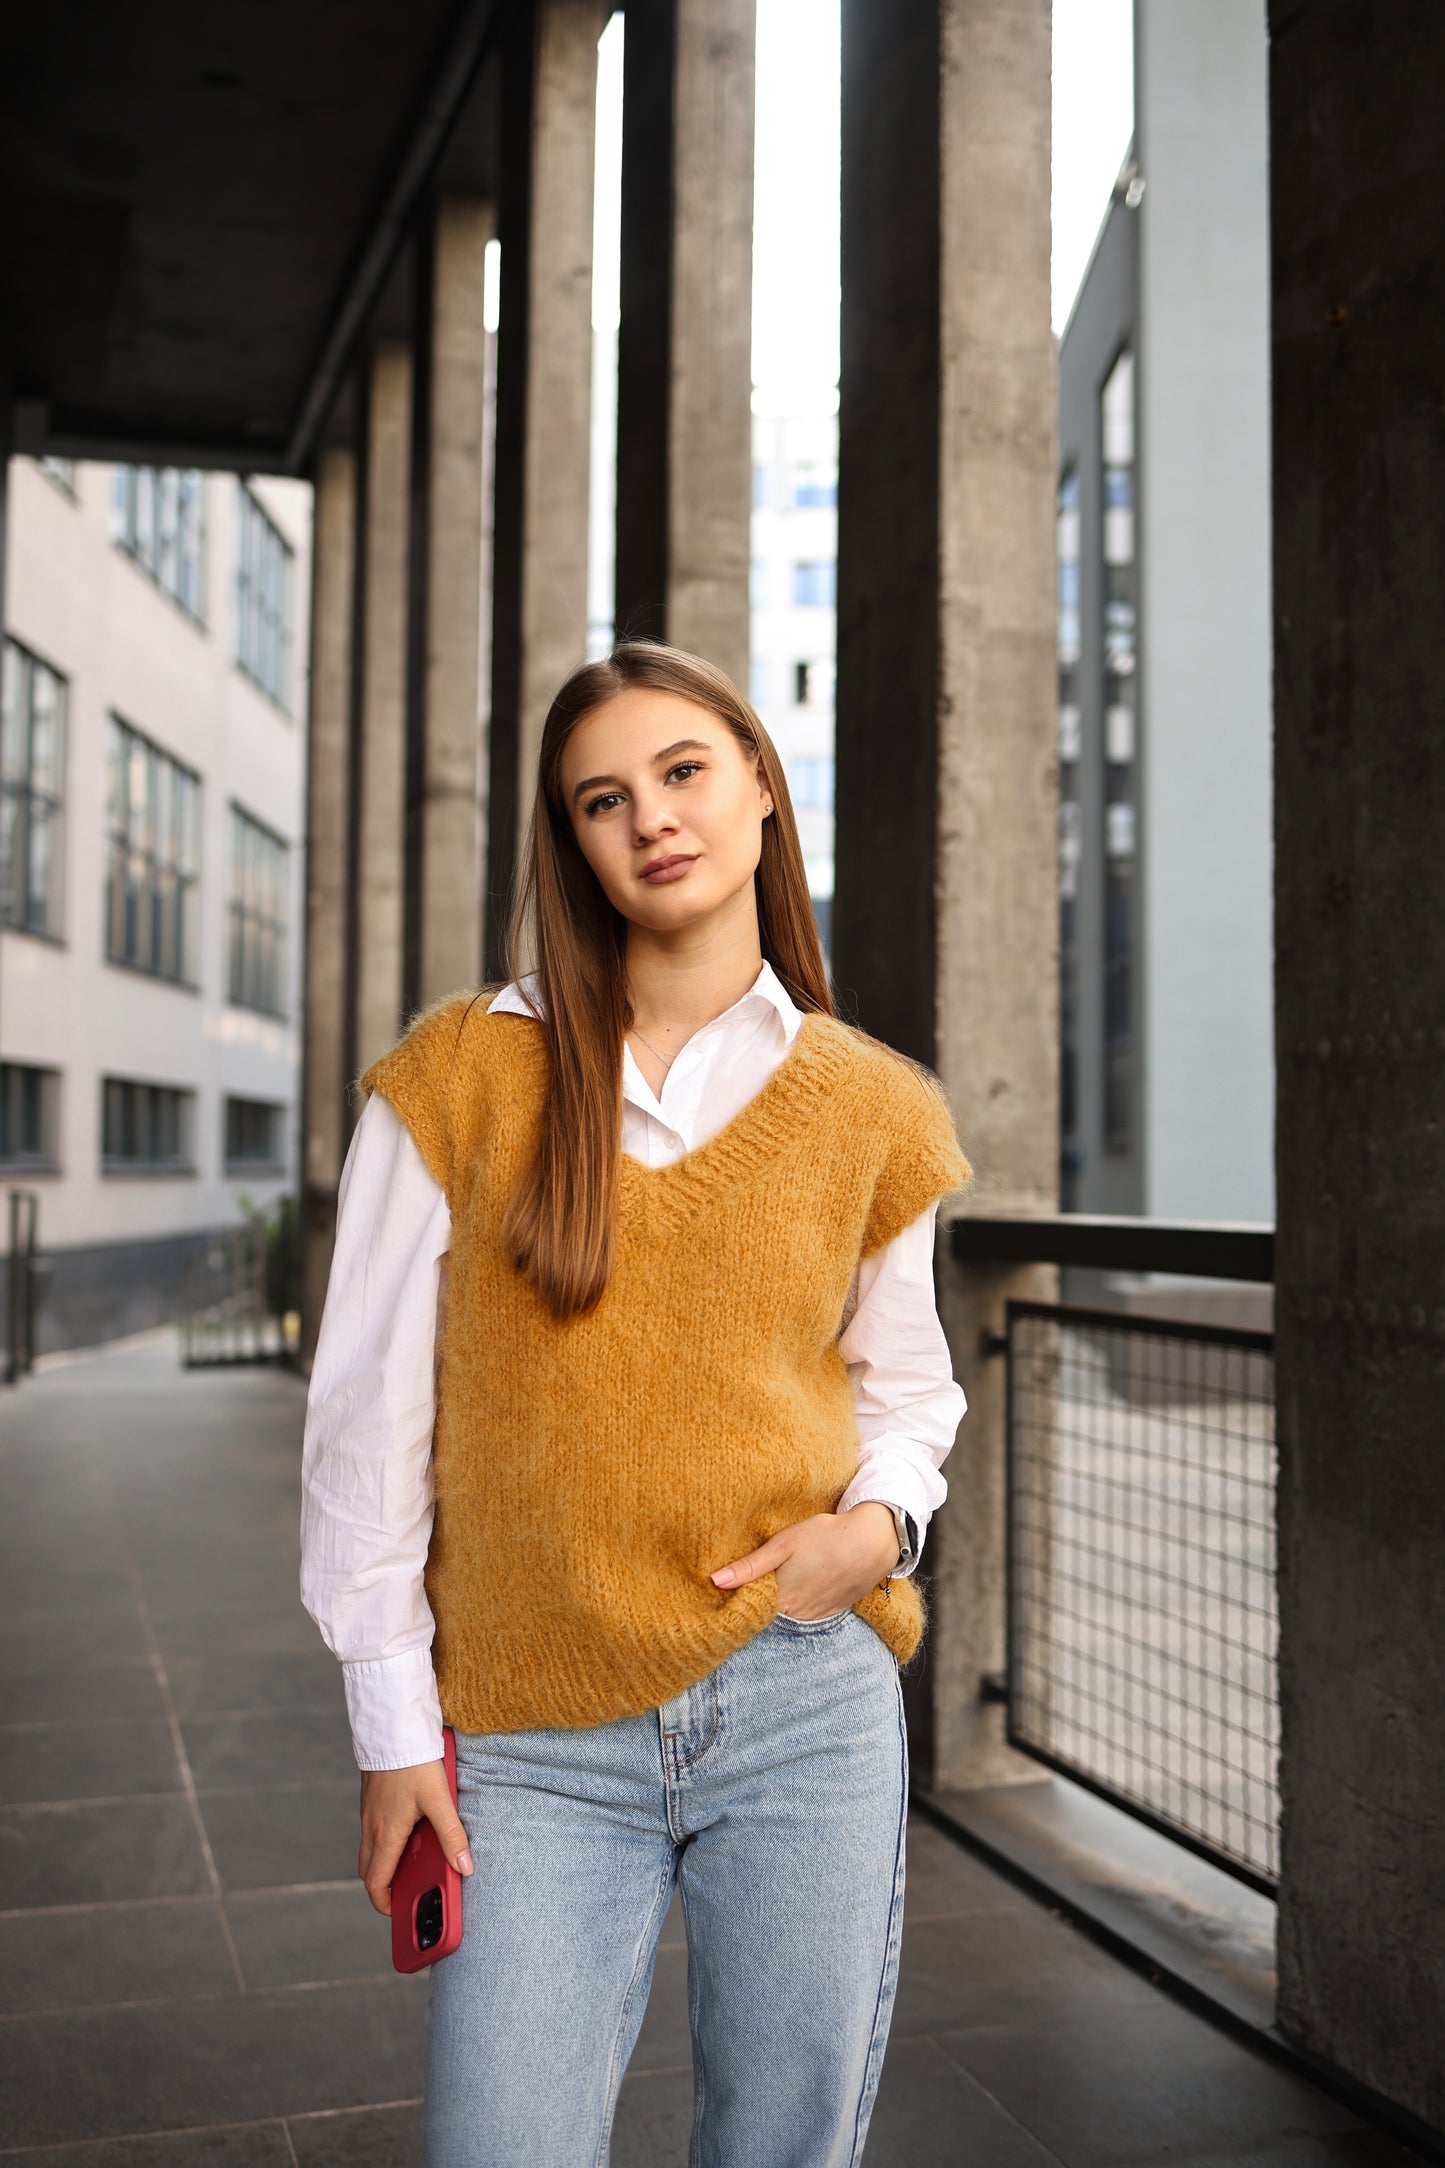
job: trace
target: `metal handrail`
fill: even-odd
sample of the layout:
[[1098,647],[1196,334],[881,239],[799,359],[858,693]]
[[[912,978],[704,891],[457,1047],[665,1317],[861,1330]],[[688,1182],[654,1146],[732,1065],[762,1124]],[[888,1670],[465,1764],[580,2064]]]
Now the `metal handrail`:
[[1276,1230],[1266,1223],[1166,1221],[1135,1217],[1068,1213],[1036,1216],[960,1216],[948,1228],[952,1254],[962,1261],[978,1263],[1048,1263],[1086,1268],[1273,1284]]

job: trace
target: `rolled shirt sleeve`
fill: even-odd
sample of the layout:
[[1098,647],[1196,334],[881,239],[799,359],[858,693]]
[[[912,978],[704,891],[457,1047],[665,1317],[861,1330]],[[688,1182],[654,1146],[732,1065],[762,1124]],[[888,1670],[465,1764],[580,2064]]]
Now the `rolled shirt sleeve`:
[[404,1125],[384,1097],[372,1096],[357,1123],[339,1185],[335,1246],[308,1393],[303,1448],[301,1599],[341,1664],[356,1758],[361,1769],[403,1768],[442,1757],[442,1720],[431,1656],[434,1623],[423,1579],[433,1520],[432,1439],[435,1412],[437,1314],[451,1225],[446,1199]]
[[937,1311],[933,1271],[936,1205],[931,1205],[880,1250],[860,1263],[851,1310],[838,1343],[852,1382],[860,1443],[859,1469],[838,1504],[841,1512],[866,1501],[884,1502],[911,1520],[917,1533],[917,1551],[897,1569],[900,1576],[915,1570],[929,1520],[948,1492],[940,1467],[951,1448],[967,1401],[953,1375],[951,1355]]

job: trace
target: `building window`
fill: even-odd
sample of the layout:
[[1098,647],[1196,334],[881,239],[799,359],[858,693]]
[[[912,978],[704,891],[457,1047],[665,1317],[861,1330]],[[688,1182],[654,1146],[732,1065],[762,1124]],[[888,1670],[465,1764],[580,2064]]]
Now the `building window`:
[[204,613],[204,479],[199,471],[119,465],[114,472],[112,523],[113,538],[192,616],[200,621]]
[[750,572],[750,608],[759,609],[767,606],[769,594],[769,567],[766,560],[756,558],[751,561]]
[[128,964],[176,981],[195,984],[197,969],[199,779],[115,716],[110,726],[108,804],[108,860],[106,890],[106,954],[110,961]]
[[66,717],[66,681],[17,643],[6,640],[3,653],[3,689],[0,693],[0,921],[29,930],[57,935],[61,932],[62,812]]
[[293,551],[251,491],[243,484],[238,485],[237,580],[237,660],[239,667],[279,705],[285,708],[290,650],[290,622]]
[[799,508],[836,508],[837,496],[837,478],[836,467],[832,462],[802,462],[793,470],[793,504]]
[[832,608],[836,606],[836,563],[832,560],[796,563],[793,568],[793,604],[798,607],[823,607]]
[[282,1139],[285,1108],[279,1104],[227,1096],[224,1108],[224,1163],[227,1174],[254,1173],[263,1169],[280,1169],[283,1163]]
[[753,657],[750,662],[749,679],[749,702],[755,710],[760,710],[767,705],[770,694],[770,672],[767,658]]
[[765,463],[755,460],[752,469],[752,506],[754,510],[765,508],[767,502],[767,469]]
[[798,756],[790,763],[788,772],[791,798],[795,807],[803,811],[827,811],[832,809],[834,792],[834,761],[831,755]]
[[147,1172],[185,1174],[194,1173],[192,1139],[195,1092],[186,1089],[106,1076],[102,1081],[102,1168],[104,1173]]
[[277,1016],[285,1013],[285,937],[289,852],[286,843],[234,805],[231,810],[230,864],[228,910],[227,996],[229,1002]]
[[57,1148],[59,1072],[40,1067],[6,1062],[0,1064],[0,1163],[8,1169],[56,1170],[58,1162]]
[[794,696],[796,705],[816,710],[832,711],[835,688],[835,666],[831,660],[798,661],[794,666]]
[[1125,350],[1114,364],[1101,394],[1103,623],[1103,859],[1104,879],[1103,1018],[1103,1135],[1109,1149],[1127,1150],[1135,1141],[1134,1073],[1137,948],[1136,812],[1137,800],[1137,590],[1134,507],[1134,371],[1132,355]]
[[57,458],[46,456],[36,461],[39,468],[69,496],[74,497],[76,464],[73,460]]
[[1078,1092],[1078,903],[1084,839],[1080,797],[1081,716],[1080,691],[1081,620],[1081,541],[1078,472],[1071,468],[1060,479],[1056,502],[1056,579],[1057,744],[1059,767],[1058,875],[1060,922],[1060,1089],[1061,1201],[1065,1210],[1075,1209],[1081,1161]]

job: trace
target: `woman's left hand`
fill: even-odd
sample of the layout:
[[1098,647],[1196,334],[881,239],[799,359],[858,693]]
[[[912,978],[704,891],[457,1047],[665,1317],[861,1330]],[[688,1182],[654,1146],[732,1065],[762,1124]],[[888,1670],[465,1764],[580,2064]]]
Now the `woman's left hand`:
[[820,1513],[787,1527],[750,1554],[712,1572],[713,1583],[726,1591],[741,1587],[771,1571],[776,1575],[780,1611],[804,1622],[849,1608],[897,1564],[899,1553],[896,1525],[888,1505],[868,1500],[843,1513]]

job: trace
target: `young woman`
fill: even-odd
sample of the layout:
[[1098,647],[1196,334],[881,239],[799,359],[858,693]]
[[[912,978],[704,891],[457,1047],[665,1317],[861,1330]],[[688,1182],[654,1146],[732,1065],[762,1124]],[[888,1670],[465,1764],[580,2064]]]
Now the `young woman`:
[[[686,1920],[695,2099],[694,2168],[838,2168],[861,2157],[892,2009],[901,1923],[907,1771],[898,1669],[919,1643],[922,1608],[911,1575],[963,1405],[933,1303],[932,1254],[936,1202],[968,1176],[941,1094],[924,1072],[835,1019],[781,766],[756,717],[722,672],[679,650],[633,642],[569,678],[546,719],[514,948],[535,966],[508,986],[438,1002],[360,1080],[369,1093],[342,1175],[335,1253],[309,1395],[304,1475],[302,1596],[343,1668],[362,1785],[360,1875],[380,1913],[408,1832],[425,1815],[465,1876],[463,1942],[433,1973],[428,2035],[427,2158],[432,2168],[595,2168],[606,2161],[617,2091],[644,2012],[660,1925],[676,1887]],[[442,1715],[457,1729],[460,1819],[440,1767]]]

